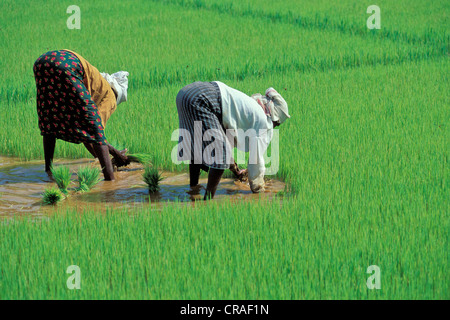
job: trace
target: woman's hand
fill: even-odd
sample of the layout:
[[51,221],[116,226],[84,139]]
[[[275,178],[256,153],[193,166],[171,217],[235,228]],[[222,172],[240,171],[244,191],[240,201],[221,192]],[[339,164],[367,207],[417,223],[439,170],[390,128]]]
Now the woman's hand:
[[238,180],[239,179],[242,182],[244,182],[248,180],[248,170],[246,169],[241,169],[243,170],[239,170],[236,176]]
[[116,149],[110,145],[108,145],[109,149],[109,152],[113,157],[112,163],[116,166],[119,167],[125,166],[131,163],[130,162],[130,161],[126,155],[126,153],[129,151],[126,149],[120,151]]
[[117,167],[128,166],[126,165],[130,164],[130,161],[126,155],[127,150],[125,149],[126,150],[118,151],[114,156],[113,154],[113,159],[114,163]]
[[230,165],[230,171],[232,171],[235,176],[235,178],[243,182],[243,181],[247,181],[248,177],[248,171],[249,170],[245,169],[240,170],[237,165],[236,163]]

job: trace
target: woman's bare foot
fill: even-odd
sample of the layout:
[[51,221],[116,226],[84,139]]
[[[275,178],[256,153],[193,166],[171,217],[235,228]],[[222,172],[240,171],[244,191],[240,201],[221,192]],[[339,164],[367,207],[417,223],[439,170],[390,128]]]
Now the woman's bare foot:
[[49,181],[54,181],[53,175],[51,171],[52,170],[46,170],[46,172],[48,176],[48,178],[51,180]]

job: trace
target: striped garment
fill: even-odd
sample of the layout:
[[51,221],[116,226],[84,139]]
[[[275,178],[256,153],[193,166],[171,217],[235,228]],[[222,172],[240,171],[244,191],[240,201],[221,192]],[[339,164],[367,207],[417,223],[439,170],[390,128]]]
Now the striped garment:
[[176,101],[179,119],[179,128],[187,130],[191,138],[190,154],[186,154],[189,149],[188,140],[180,133],[178,148],[178,161],[191,160],[191,163],[200,164],[211,168],[220,169],[228,169],[230,165],[230,160],[226,160],[231,153],[227,148],[227,141],[224,129],[222,123],[222,106],[220,89],[215,82],[194,82],[181,89],[176,97]]

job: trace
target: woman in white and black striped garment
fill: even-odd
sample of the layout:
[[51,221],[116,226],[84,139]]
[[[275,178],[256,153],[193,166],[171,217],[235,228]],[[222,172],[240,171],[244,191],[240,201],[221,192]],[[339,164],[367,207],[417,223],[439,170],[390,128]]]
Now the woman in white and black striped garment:
[[[176,101],[179,119],[179,128],[189,135],[188,139],[180,130],[178,149],[178,161],[190,160],[190,186],[194,188],[198,185],[200,170],[209,171],[205,199],[213,198],[223,173],[225,169],[230,169],[238,178],[248,174],[251,190],[256,193],[264,191],[264,178],[265,168],[263,156],[272,137],[273,128],[278,126],[290,117],[287,104],[281,95],[273,88],[266,89],[265,97],[257,93],[251,97],[218,81],[212,82],[194,82],[181,89],[176,97]],[[250,159],[247,170],[239,170],[232,156],[232,148],[237,144],[237,148],[247,152],[253,147],[248,145],[252,139],[248,139],[247,143],[239,145],[239,141],[245,141],[243,133],[250,129],[254,129],[256,133],[253,140],[256,144],[255,154],[250,154]]]

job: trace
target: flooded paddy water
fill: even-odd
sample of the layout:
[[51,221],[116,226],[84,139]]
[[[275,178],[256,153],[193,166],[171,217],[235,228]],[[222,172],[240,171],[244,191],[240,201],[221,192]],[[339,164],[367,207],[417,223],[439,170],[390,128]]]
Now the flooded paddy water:
[[[9,157],[0,157],[0,216],[7,217],[18,215],[28,215],[39,216],[51,214],[58,208],[75,208],[81,211],[85,209],[104,211],[108,208],[135,208],[164,205],[168,202],[180,202],[185,205],[193,204],[195,200],[203,199],[204,191],[207,181],[206,177],[200,179],[201,188],[193,192],[189,186],[189,173],[181,173],[163,172],[159,192],[150,195],[146,185],[141,178],[144,171],[143,165],[133,163],[115,173],[116,181],[102,181],[89,192],[83,193],[70,191],[70,195],[56,206],[42,204],[42,192],[48,187],[57,185],[47,176],[44,170],[44,161],[33,161],[25,162]],[[271,198],[277,193],[284,190],[285,183],[273,179],[266,181],[266,190],[264,194],[253,194],[247,182],[243,182],[230,178],[222,178],[213,201],[230,201],[259,200],[261,196]],[[73,183],[70,188],[77,188],[76,173],[79,167],[90,165],[100,167],[98,161],[91,159],[83,159],[73,160],[61,159],[54,161],[55,165],[68,165],[71,171]]]

